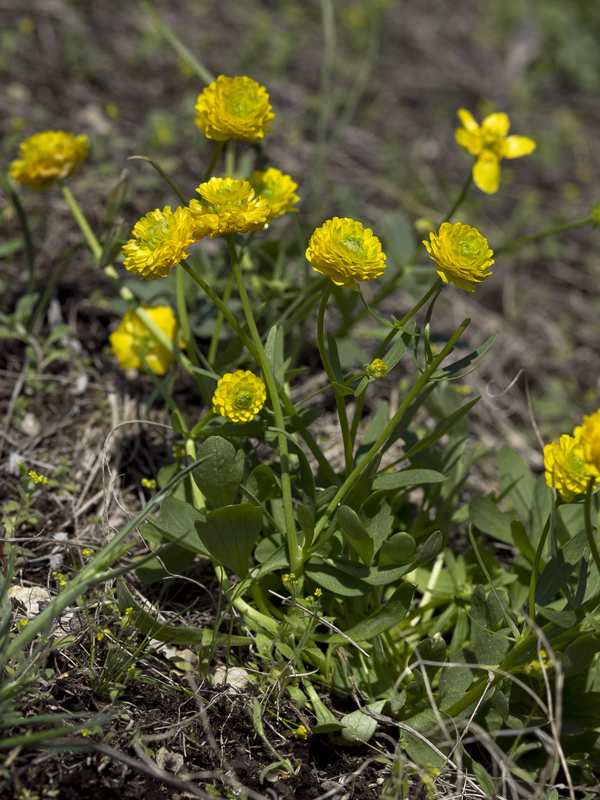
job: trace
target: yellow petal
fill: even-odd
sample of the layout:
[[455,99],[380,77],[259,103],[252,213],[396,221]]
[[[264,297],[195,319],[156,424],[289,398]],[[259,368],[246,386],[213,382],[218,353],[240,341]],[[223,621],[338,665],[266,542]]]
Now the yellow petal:
[[500,137],[505,137],[508,132],[510,125],[509,117],[503,113],[493,113],[484,119],[481,128]]
[[500,175],[499,159],[491,157],[479,158],[473,168],[473,179],[477,187],[482,191],[489,194],[494,193],[498,190]]
[[502,147],[502,156],[506,158],[516,158],[530,154],[536,147],[536,143],[528,137],[514,135],[506,138]]
[[482,141],[480,136],[476,133],[470,132],[464,128],[460,128],[455,131],[455,138],[458,144],[473,155],[477,155],[481,152],[482,146]]
[[460,119],[463,126],[467,131],[472,132],[476,131],[478,128],[477,122],[469,111],[463,108],[460,108],[457,113]]

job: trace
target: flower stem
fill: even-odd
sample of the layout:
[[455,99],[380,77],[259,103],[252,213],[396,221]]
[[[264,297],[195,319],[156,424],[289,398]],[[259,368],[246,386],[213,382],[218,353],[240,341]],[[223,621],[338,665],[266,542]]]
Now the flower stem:
[[[31,294],[35,286],[35,253],[30,229],[25,211],[18,195],[14,190],[8,178],[2,170],[0,170],[0,184],[6,193],[10,198],[16,210],[24,236],[29,271],[26,289],[26,294]],[[33,325],[27,328],[30,331]]]
[[219,156],[222,150],[225,143],[224,141],[217,143],[211,160],[203,177],[202,183],[204,183],[208,181],[212,175],[214,169]]
[[494,250],[494,256],[527,243],[533,241],[563,232],[572,229],[584,226],[592,222],[592,218],[588,217],[584,219],[552,227],[528,236],[519,238],[500,247]]
[[[184,270],[181,264],[176,267],[176,295],[177,315],[185,347],[190,360],[196,367],[200,367],[195,341],[192,335],[187,308],[184,283]],[[195,373],[196,380],[201,393],[206,404],[210,406],[210,396],[206,389],[204,379],[202,375]]]
[[[276,382],[256,325],[244,282],[232,234],[227,234],[227,243],[240,298],[254,347],[252,349],[255,357],[262,370],[274,413],[276,427],[281,431],[285,430],[285,424]],[[294,516],[289,459],[289,452],[287,438],[283,433],[277,432],[281,471],[281,480],[284,515],[291,570],[300,579],[303,573],[303,554],[298,542]]]
[[462,189],[460,194],[449,212],[445,218],[442,224],[449,221],[456,212],[465,199],[469,189],[472,182],[472,172],[469,172],[468,177]]
[[[224,316],[223,312],[219,309],[210,344],[208,354],[208,361],[213,367],[217,353],[219,336]],[[226,305],[232,291],[234,282],[233,274],[231,274],[224,292],[222,300],[223,305]]]
[[586,533],[592,556],[598,570],[600,573],[600,554],[595,539],[591,518],[591,504],[594,487],[596,482],[596,478],[592,477],[589,482],[585,496],[584,507],[584,516]]
[[327,303],[332,291],[333,285],[331,282],[323,294],[318,314],[317,331],[317,337],[318,347],[321,359],[328,378],[334,390],[335,398],[341,430],[344,450],[345,464],[345,475],[347,476],[351,474],[353,470],[353,454],[352,441],[344,398],[335,387],[338,382],[332,368],[328,357],[324,339],[324,317]]
[[64,181],[60,181],[60,188],[73,216],[85,238],[89,248],[96,263],[100,263],[102,252],[102,248],[96,237],[92,231],[87,221],[70,189]]

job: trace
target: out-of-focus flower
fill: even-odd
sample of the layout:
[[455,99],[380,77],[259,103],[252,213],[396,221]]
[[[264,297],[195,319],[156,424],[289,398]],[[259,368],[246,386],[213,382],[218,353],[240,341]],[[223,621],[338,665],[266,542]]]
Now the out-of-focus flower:
[[546,483],[549,487],[556,488],[565,502],[570,502],[576,494],[585,493],[593,473],[585,461],[584,446],[582,440],[582,427],[577,427],[574,431],[574,435],[563,434],[558,442],[550,443],[544,447],[544,462]]
[[523,136],[507,135],[510,125],[509,117],[503,113],[494,113],[486,117],[480,127],[468,110],[461,108],[457,112],[463,126],[455,131],[456,141],[465,149],[477,158],[473,170],[473,179],[477,187],[485,193],[495,193],[498,189],[500,178],[500,159],[505,158],[512,159],[530,154],[536,147],[535,141]]
[[264,228],[271,212],[267,199],[257,196],[254,189],[248,181],[214,177],[209,181],[200,185],[196,190],[202,200],[192,199],[189,206],[194,222],[195,238],[199,240],[207,236],[213,238],[218,236],[236,232],[242,233]]
[[285,175],[279,170],[270,168],[265,171],[256,171],[247,179],[254,189],[257,195],[266,199],[271,209],[268,220],[278,217],[289,211],[298,211],[293,207],[300,199],[295,192],[298,186],[289,175]]
[[355,291],[359,290],[358,282],[370,281],[382,275],[385,268],[386,257],[382,250],[380,241],[373,233],[371,229],[365,229],[361,223],[352,219],[334,217],[315,230],[310,240],[306,255],[314,270],[329,277],[337,285],[344,286]]
[[9,169],[10,175],[16,181],[37,190],[42,190],[49,187],[56,181],[67,177],[76,173],[89,151],[89,141],[87,136],[70,134],[64,131],[47,131],[32,136],[21,143],[19,150],[20,157],[12,162]]
[[218,141],[233,139],[244,140],[254,145],[270,131],[269,123],[275,116],[271,111],[268,94],[264,86],[247,77],[239,76],[231,78],[221,75],[199,95],[195,108],[197,114],[195,122],[208,138]]
[[[145,370],[141,356],[142,352],[148,365],[152,372],[158,375],[164,375],[175,360],[175,356],[164,347],[151,333],[131,308],[125,314],[117,330],[112,333],[109,338],[112,349],[123,369],[134,368]],[[151,308],[144,306],[148,315],[174,345],[178,344],[179,334],[179,329],[177,320],[170,307],[162,306]]]
[[600,408],[592,414],[583,417],[582,425],[580,429],[575,429],[581,431],[581,440],[583,448],[583,456],[586,466],[591,474],[600,478]]
[[173,213],[169,205],[162,210],[156,209],[143,216],[135,225],[132,232],[133,238],[126,243],[122,251],[125,257],[124,265],[126,269],[146,280],[154,280],[168,275],[171,268],[176,266],[189,255],[185,251],[194,240],[194,221],[188,209],[179,207]]
[[387,366],[382,359],[376,358],[370,364],[366,366],[366,372],[372,377],[376,379],[384,378],[387,374],[388,370]]
[[470,292],[474,291],[476,283],[480,282],[492,274],[488,267],[494,263],[493,252],[488,246],[487,240],[480,234],[478,230],[467,225],[458,222],[453,225],[449,223],[443,223],[440,228],[438,234],[430,233],[430,242],[422,241],[431,257],[436,262],[438,275],[446,283],[452,282],[459,288]]
[[233,373],[227,373],[219,380],[212,400],[214,412],[223,415],[229,422],[241,423],[250,421],[261,409],[266,399],[266,388],[262,380],[250,371],[238,370]]

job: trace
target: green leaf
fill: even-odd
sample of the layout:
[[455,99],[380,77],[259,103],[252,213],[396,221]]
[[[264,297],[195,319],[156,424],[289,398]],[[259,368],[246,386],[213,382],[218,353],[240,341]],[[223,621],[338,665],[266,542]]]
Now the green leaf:
[[368,567],[371,563],[374,551],[374,545],[371,537],[369,533],[362,523],[357,513],[354,510],[344,505],[338,507],[336,514],[336,519],[342,531],[348,538],[361,559]]
[[333,594],[348,597],[361,597],[366,595],[370,591],[370,587],[363,581],[331,564],[325,562],[321,559],[317,557],[313,557],[307,562],[305,570],[307,577],[311,579],[316,585]]
[[350,396],[355,394],[354,390],[350,387],[336,381],[332,381],[331,385],[335,392],[339,396]]
[[469,401],[446,417],[428,434],[415,444],[409,451],[405,453],[404,457],[410,459],[423,450],[429,448],[453,428],[470,410],[479,400],[478,396]]
[[436,483],[440,483],[446,480],[446,476],[439,472],[427,469],[416,469],[411,468],[392,473],[385,473],[377,477],[372,485],[374,490],[390,491],[413,486]]
[[259,502],[264,503],[280,494],[280,486],[273,471],[269,466],[263,464],[256,467],[245,482],[245,486],[250,493],[257,498]]
[[330,332],[327,332],[327,342],[330,365],[336,381],[339,384],[343,384],[344,382],[337,342]]
[[305,538],[305,546],[309,548],[312,543],[314,532],[314,516],[305,505],[299,503],[296,509],[298,521],[299,523]]
[[476,674],[476,666],[469,666],[476,663],[476,659],[472,651],[465,649],[459,649],[452,657],[452,663],[444,667],[441,674],[439,683],[440,707],[443,710],[449,707],[462,698],[470,687]]
[[423,565],[436,558],[441,551],[443,546],[443,535],[440,531],[436,531],[430,535],[418,552],[416,558],[410,565],[411,571]]
[[[345,631],[346,635],[357,642],[369,641],[400,622],[409,611],[416,586],[408,582],[403,582],[392,595],[387,604],[350,629]],[[328,640],[328,644],[337,645],[349,644],[340,634],[333,634]]]
[[[196,554],[190,550],[177,544],[170,544],[160,547],[159,553],[154,558],[147,560],[135,569],[136,576],[144,583],[149,584],[167,580],[171,581],[192,563]],[[143,525],[140,532],[144,535],[142,530],[148,526]]]
[[562,657],[562,663],[563,673],[565,678],[584,672],[588,669],[592,662],[596,653],[600,650],[600,643],[595,634],[586,634],[576,639],[568,645]]
[[508,446],[503,446],[498,453],[497,462],[501,477],[502,490],[511,501],[522,520],[529,520],[532,505],[535,486],[535,479],[531,471],[520,456]]
[[344,727],[333,714],[323,703],[319,697],[312,683],[308,681],[304,684],[314,713],[317,719],[317,725],[313,727],[312,732],[318,734],[327,733],[340,730]]
[[[363,709],[359,709],[346,715],[340,720],[343,726],[341,733],[343,739],[350,743],[357,743],[362,744],[368,742],[375,733],[378,724],[377,720],[369,716]],[[368,705],[366,708],[374,713],[378,714],[382,711],[386,704],[387,700],[379,700]]]
[[146,524],[157,530],[160,536],[164,539],[199,554],[208,555],[208,553],[198,538],[195,528],[196,521],[203,521],[206,517],[188,503],[169,495],[163,502],[161,506],[162,521],[153,519]]
[[403,564],[411,560],[416,549],[416,543],[413,537],[404,532],[400,532],[393,535],[390,539],[382,544],[380,558],[380,565],[384,566],[387,564]]
[[242,450],[236,451],[233,445],[224,438],[217,436],[211,436],[205,440],[198,449],[198,460],[203,459],[192,472],[193,477],[197,485],[210,504],[214,509],[232,505],[237,495],[243,474],[244,464],[244,454]]
[[510,513],[501,512],[490,498],[483,496],[474,496],[469,503],[469,507],[470,517],[473,525],[481,531],[507,544],[514,545],[511,527],[513,517]]
[[147,636],[163,642],[180,645],[195,645],[208,646],[214,644],[227,647],[247,644],[251,642],[251,637],[226,634],[207,629],[174,626],[160,623],[137,602],[129,591],[122,577],[117,577],[117,597],[120,611],[124,614],[127,608],[133,608],[132,619],[136,627]]
[[492,345],[498,334],[498,331],[489,337],[484,344],[466,356],[438,370],[432,374],[430,380],[444,380],[457,375],[457,373],[468,368],[479,360]]
[[582,531],[558,550],[559,565],[554,556],[551,557],[538,578],[535,590],[535,602],[541,606],[547,605],[562,587],[562,580],[559,569],[563,572],[565,580],[569,578],[584,557],[589,557],[589,547],[586,533]]
[[180,411],[177,409],[172,412],[171,417],[171,425],[173,429],[176,433],[184,435],[187,434],[187,427],[184,421]]
[[379,467],[382,457],[382,453],[378,452],[364,468],[355,482],[353,487],[348,493],[345,499],[345,505],[358,511],[362,505],[372,492],[373,483],[376,478]]
[[232,505],[217,509],[208,513],[206,517],[206,522],[195,522],[196,530],[200,539],[211,555],[224,565],[230,568],[240,577],[245,577],[248,572],[248,561],[262,526],[262,508],[246,503]]

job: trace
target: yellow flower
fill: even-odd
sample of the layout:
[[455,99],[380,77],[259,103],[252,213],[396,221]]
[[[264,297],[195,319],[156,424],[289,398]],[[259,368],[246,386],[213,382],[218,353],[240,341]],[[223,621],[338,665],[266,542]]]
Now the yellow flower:
[[141,483],[142,486],[149,489],[155,490],[157,486],[156,481],[155,479],[142,478]]
[[137,222],[132,231],[133,237],[122,247],[125,258],[124,265],[128,270],[144,279],[153,280],[167,276],[171,268],[175,267],[189,255],[185,251],[194,240],[194,222],[189,210],[181,207],[172,212],[170,206],[166,206],[162,211],[158,209],[148,213]]
[[28,474],[30,478],[31,477],[35,484],[39,484],[40,483],[44,485],[48,483],[47,477],[43,475],[38,475],[35,471],[31,470]]
[[285,175],[279,170],[270,167],[267,171],[256,171],[247,179],[258,196],[265,198],[268,202],[271,209],[268,221],[289,211],[298,211],[291,207],[301,199],[294,193],[298,186],[289,175]]
[[351,219],[334,217],[315,230],[309,242],[306,257],[315,271],[330,277],[335,284],[357,291],[359,290],[358,282],[371,281],[384,273],[386,257],[381,250],[381,244],[370,228],[365,229],[361,223]]
[[[135,368],[145,370],[140,354],[143,352],[147,363],[154,374],[164,375],[175,361],[175,357],[156,340],[131,308],[126,313],[118,328],[110,335],[109,339],[113,353],[116,355],[122,369]],[[145,307],[148,314],[154,322],[165,334],[175,346],[178,342],[178,322],[170,307],[162,306],[151,308]]]
[[494,113],[486,117],[479,127],[469,111],[462,108],[457,112],[463,126],[455,131],[456,141],[465,149],[477,158],[473,170],[473,179],[477,187],[485,193],[495,193],[499,187],[500,173],[499,161],[503,158],[513,159],[530,154],[536,147],[535,141],[523,136],[507,136],[510,125],[509,117],[503,113]]
[[544,461],[546,484],[550,487],[556,488],[565,502],[570,502],[576,494],[585,493],[592,473],[589,467],[585,462],[584,446],[582,442],[582,427],[577,427],[574,431],[574,435],[563,434],[560,438],[559,443],[555,442],[544,446]]
[[600,478],[600,408],[592,414],[584,417],[581,428],[575,429],[581,431],[581,439],[583,447],[583,457],[590,474]]
[[88,154],[89,146],[89,139],[84,135],[77,136],[63,131],[49,131],[36,134],[22,142],[19,149],[20,159],[13,160],[9,169],[12,178],[22,184],[37,190],[45,189],[57,180],[65,178],[76,173],[79,167]]
[[195,109],[197,113],[196,124],[210,140],[223,141],[231,139],[242,140],[254,144],[265,136],[270,130],[268,123],[274,118],[266,89],[255,81],[247,77],[240,76],[232,78],[221,75],[199,95]]
[[238,370],[233,373],[227,373],[219,380],[212,400],[214,412],[222,415],[230,422],[241,423],[250,421],[260,411],[266,399],[266,392],[265,385],[261,379],[254,375],[251,371]]
[[376,358],[370,364],[366,366],[366,372],[375,379],[379,379],[383,378],[387,375],[388,369],[386,364],[382,359]]
[[493,273],[487,268],[494,263],[493,252],[488,246],[487,240],[474,228],[458,222],[453,225],[446,222],[441,225],[438,234],[430,233],[430,242],[422,241],[431,257],[436,262],[438,275],[446,283],[453,282],[458,288],[472,292],[475,288],[475,284],[482,281]]
[[206,236],[213,238],[218,236],[236,232],[243,233],[263,228],[269,218],[271,211],[268,201],[263,197],[257,197],[255,191],[248,181],[214,177],[209,181],[200,185],[196,190],[203,200],[191,199],[189,206],[195,225],[195,237],[200,240]]

